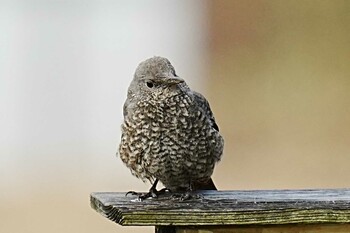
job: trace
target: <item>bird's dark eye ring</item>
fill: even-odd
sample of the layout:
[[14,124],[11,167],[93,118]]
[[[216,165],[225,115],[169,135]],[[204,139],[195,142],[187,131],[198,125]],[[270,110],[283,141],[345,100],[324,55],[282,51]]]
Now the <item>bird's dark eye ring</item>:
[[154,86],[153,82],[149,81],[148,82],[147,80],[146,85],[148,88],[153,88]]

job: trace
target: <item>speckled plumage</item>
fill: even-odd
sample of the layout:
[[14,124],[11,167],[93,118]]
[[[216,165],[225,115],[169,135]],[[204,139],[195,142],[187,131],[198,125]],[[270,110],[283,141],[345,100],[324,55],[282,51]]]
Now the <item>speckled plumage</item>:
[[133,79],[128,90],[128,95],[124,107],[124,121],[122,125],[122,131],[121,142],[119,146],[119,155],[122,160],[135,176],[145,181],[160,180],[169,190],[174,191],[188,189],[190,185],[209,182],[216,162],[220,160],[223,150],[224,141],[220,134],[207,100],[200,94],[191,90],[183,80],[177,76],[173,67],[167,59],[160,57],[154,57],[142,62],[137,68]]

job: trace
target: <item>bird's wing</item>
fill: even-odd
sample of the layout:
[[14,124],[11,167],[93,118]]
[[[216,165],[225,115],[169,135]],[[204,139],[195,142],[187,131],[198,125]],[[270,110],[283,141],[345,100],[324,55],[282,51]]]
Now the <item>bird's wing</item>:
[[209,103],[203,95],[197,92],[193,92],[195,100],[198,104],[198,105],[202,110],[209,118],[212,124],[212,126],[215,130],[219,132],[219,128],[215,121],[215,119],[210,107]]

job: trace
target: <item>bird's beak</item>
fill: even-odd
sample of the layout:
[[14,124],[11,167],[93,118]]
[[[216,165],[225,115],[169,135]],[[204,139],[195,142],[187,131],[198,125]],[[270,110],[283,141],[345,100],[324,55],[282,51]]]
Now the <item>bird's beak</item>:
[[166,82],[169,84],[176,84],[183,83],[184,81],[184,79],[177,77],[173,76],[173,77],[167,79]]

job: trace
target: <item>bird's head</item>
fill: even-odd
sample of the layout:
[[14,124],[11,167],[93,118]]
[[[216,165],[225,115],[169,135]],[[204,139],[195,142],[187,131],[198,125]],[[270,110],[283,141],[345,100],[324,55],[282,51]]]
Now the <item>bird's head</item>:
[[161,57],[155,56],[144,61],[140,63],[135,72],[134,77],[130,85],[128,92],[128,97],[138,97],[147,99],[150,98],[161,100],[177,94],[180,90],[180,86],[185,84],[185,81],[177,76],[174,68],[171,64],[168,59]]

